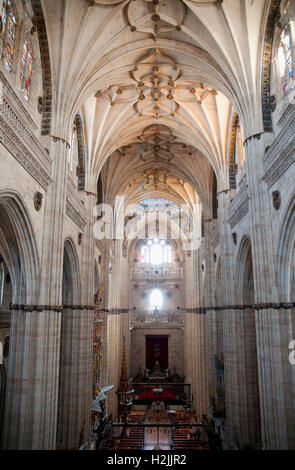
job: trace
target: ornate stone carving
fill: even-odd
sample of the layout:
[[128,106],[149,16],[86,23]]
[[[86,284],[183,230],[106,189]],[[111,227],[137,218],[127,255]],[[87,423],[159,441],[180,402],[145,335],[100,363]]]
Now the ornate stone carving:
[[236,182],[235,175],[236,177],[235,164],[235,159],[236,141],[237,131],[239,124],[239,116],[235,113],[234,113],[232,121],[231,137],[230,141],[229,158],[229,169],[230,187],[234,189],[236,188]]
[[53,100],[52,81],[52,76],[49,45],[47,34],[46,25],[42,5],[40,0],[31,0],[34,15],[33,22],[37,32],[39,41],[41,62],[42,69],[43,87],[42,110],[41,108],[42,116],[42,126],[41,135],[50,135]]
[[51,176],[52,160],[46,151],[39,143],[34,133],[37,127],[0,71],[0,79],[3,84],[3,99],[0,108],[0,142],[25,169],[45,190],[52,182]]
[[291,115],[289,115],[290,119],[288,123],[279,134],[267,152],[263,160],[263,164],[265,173],[263,179],[269,188],[275,184],[286,171],[295,161],[295,142],[294,138],[295,128],[295,106],[293,106]]
[[280,0],[272,0],[270,5],[266,28],[265,30],[264,45],[262,63],[262,83],[261,88],[262,96],[263,118],[264,132],[272,132],[273,128],[272,124],[271,113],[270,85],[271,71],[271,66],[273,38],[276,18],[277,14],[280,4]]
[[70,178],[68,178],[67,190],[66,207],[66,213],[82,232],[87,224],[87,220],[85,210],[85,206],[84,206],[76,193],[76,190]]
[[245,181],[235,197],[231,202],[230,206],[229,215],[229,222],[232,228],[234,228],[246,215],[249,211],[249,204],[248,191],[246,181]]
[[[180,31],[186,15],[186,9],[182,0],[171,0],[168,2],[165,0],[139,0],[136,2],[130,1],[127,7],[127,17],[132,31],[137,31],[143,33],[148,33],[152,35],[155,41],[161,33],[168,33],[175,30]],[[139,13],[140,11],[144,12],[140,17]]]
[[270,107],[272,114],[276,109],[276,96],[274,95],[273,94],[270,98]]
[[148,51],[137,59],[133,68],[130,72],[130,77],[133,83],[129,85],[119,86],[112,86],[107,89],[98,92],[95,96],[101,96],[112,105],[123,103],[134,103],[135,110],[141,116],[151,116],[157,119],[163,116],[170,115],[174,116],[177,112],[179,107],[179,103],[193,103],[201,105],[210,94],[217,95],[214,89],[205,89],[202,83],[190,80],[182,80],[182,71],[172,57],[163,52],[161,49],[156,47]]
[[38,192],[36,192],[34,196],[34,206],[36,211],[39,212],[41,210],[42,206],[43,197],[42,193]]
[[272,194],[272,198],[273,206],[275,210],[279,210],[281,206],[281,196],[279,191],[274,191]]

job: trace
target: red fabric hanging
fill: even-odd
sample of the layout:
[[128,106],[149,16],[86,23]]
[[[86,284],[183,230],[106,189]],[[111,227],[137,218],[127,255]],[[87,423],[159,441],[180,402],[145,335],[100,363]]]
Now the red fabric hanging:
[[152,371],[154,367],[157,360],[159,361],[161,369],[168,369],[168,336],[146,336],[146,368]]

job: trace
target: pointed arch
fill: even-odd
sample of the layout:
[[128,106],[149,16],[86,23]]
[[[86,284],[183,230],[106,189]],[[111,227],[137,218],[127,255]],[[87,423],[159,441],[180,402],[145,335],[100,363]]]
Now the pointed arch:
[[64,272],[63,283],[63,304],[67,306],[74,305],[78,303],[81,297],[81,282],[79,262],[75,246],[71,238],[67,238],[65,242],[64,247],[64,261],[63,268]]
[[241,304],[254,303],[254,299],[252,295],[251,302],[249,296],[251,296],[249,290],[249,286],[251,282],[253,286],[253,274],[252,259],[251,242],[249,237],[245,236],[242,240],[240,244],[237,260],[237,270],[236,274],[237,284],[237,288],[236,293],[237,297],[236,301]]
[[294,263],[295,253],[295,192],[290,199],[282,218],[283,223],[279,232],[277,248],[278,270],[277,272],[278,280],[282,301],[294,302],[294,299],[290,297],[295,293],[292,287],[292,271],[295,270],[295,261]]
[[36,239],[29,212],[20,195],[14,191],[0,191],[0,248],[1,254],[9,271],[12,283],[12,304],[35,304],[37,300],[38,285],[40,280],[40,269],[39,256]]

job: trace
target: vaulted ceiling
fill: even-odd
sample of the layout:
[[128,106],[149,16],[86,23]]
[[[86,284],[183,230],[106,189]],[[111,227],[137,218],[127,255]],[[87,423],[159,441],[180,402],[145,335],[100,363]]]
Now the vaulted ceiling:
[[[261,69],[264,33],[271,0],[83,0],[44,0],[45,14],[49,30],[53,67],[57,89],[57,105],[61,121],[54,124],[60,129],[65,121],[64,134],[68,135],[77,109],[82,113],[87,144],[87,171],[88,187],[95,186],[100,172],[109,158],[107,173],[112,185],[107,187],[107,199],[123,192],[135,201],[139,200],[140,187],[146,196],[153,192],[147,183],[150,174],[160,174],[173,201],[179,197],[179,191],[168,181],[190,186],[204,204],[209,203],[212,190],[212,171],[216,174],[219,190],[227,188],[229,179],[228,167],[231,126],[234,111],[239,115],[245,138],[262,130],[261,93]],[[153,190],[161,196],[159,187]]]

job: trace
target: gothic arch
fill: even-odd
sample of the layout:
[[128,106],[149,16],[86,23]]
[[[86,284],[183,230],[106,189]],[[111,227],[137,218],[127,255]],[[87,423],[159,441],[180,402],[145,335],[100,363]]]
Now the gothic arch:
[[0,191],[0,247],[1,253],[10,274],[12,283],[12,304],[32,304],[37,303],[38,281],[39,283],[39,257],[36,240],[30,216],[27,208],[18,193],[14,191]]
[[75,421],[77,416],[72,416],[67,402],[69,401],[74,387],[78,385],[73,383],[73,375],[76,367],[78,367],[77,360],[77,356],[73,350],[74,337],[79,328],[81,319],[81,313],[78,304],[81,298],[81,284],[79,264],[76,250],[72,239],[68,238],[65,242],[64,247],[63,277],[62,294],[63,310],[61,323],[60,346],[60,361],[59,380],[58,403],[57,432],[57,449],[68,449],[73,446],[69,441],[69,430]]
[[282,221],[283,221],[281,229],[279,233],[277,249],[278,269],[277,275],[278,277],[278,282],[282,301],[294,302],[294,299],[290,297],[295,294],[294,287],[292,290],[293,272],[295,269],[295,261],[294,263],[295,255],[295,194],[293,194],[282,217]]
[[[2,433],[3,417],[5,412],[7,415],[7,420],[12,419],[10,415],[11,411],[5,404],[6,400],[5,393],[7,397],[12,393],[13,384],[13,378],[10,382],[10,372],[13,377],[15,373],[13,361],[22,347],[25,352],[26,347],[23,343],[23,338],[20,331],[25,329],[23,322],[23,315],[19,315],[18,310],[22,310],[22,305],[34,305],[38,303],[37,297],[39,280],[39,259],[36,240],[29,212],[22,199],[17,192],[4,190],[0,192],[0,258],[3,259],[10,277],[12,312],[9,318],[10,330],[10,344],[9,348],[10,352],[7,361],[7,366],[3,376],[5,375],[5,387],[2,391],[2,395],[0,405],[0,433]],[[17,393],[14,388],[13,393]],[[4,441],[4,431],[2,436]]]
[[242,305],[254,303],[254,299],[249,290],[249,286],[253,280],[252,254],[251,247],[251,241],[248,236],[244,236],[240,244],[239,250],[237,258],[237,269],[236,273],[237,287],[236,299],[237,303],[241,303]]
[[240,245],[237,260],[237,265],[236,280],[237,278],[236,301],[241,304],[241,309],[235,312],[236,331],[238,332],[236,340],[236,354],[238,377],[238,382],[241,388],[239,408],[240,412],[240,425],[237,437],[237,441],[240,448],[244,449],[249,448],[255,449],[259,448],[261,440],[260,404],[259,395],[258,372],[257,346],[256,339],[256,323],[255,312],[253,305],[255,301],[254,296],[254,285],[251,241],[248,236],[244,236]]
[[69,238],[65,241],[64,250],[64,261],[63,270],[64,274],[63,279],[63,304],[68,306],[74,305],[78,302],[81,296],[81,284],[79,262],[76,250],[73,242],[71,238]]

